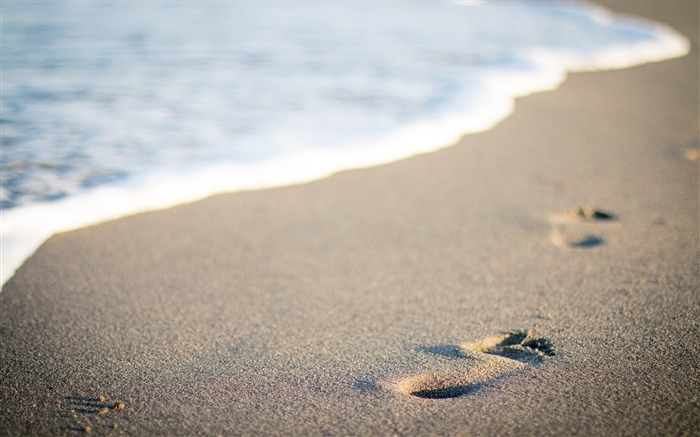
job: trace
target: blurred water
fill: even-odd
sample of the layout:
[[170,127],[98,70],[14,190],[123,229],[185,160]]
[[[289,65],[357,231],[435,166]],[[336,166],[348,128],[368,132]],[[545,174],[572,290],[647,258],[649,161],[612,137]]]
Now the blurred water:
[[[392,2],[289,1],[285,2],[63,1],[47,2],[3,1],[2,17],[1,182],[0,201],[3,208],[3,255],[27,243],[19,235],[32,235],[38,242],[37,223],[52,232],[138,211],[192,200],[218,191],[276,185],[317,178],[345,168],[378,164],[447,145],[466,132],[488,129],[511,112],[513,97],[558,86],[568,70],[615,68],[684,55],[688,42],[670,29],[647,22],[619,18],[584,3],[528,2],[493,2],[469,3],[422,1]],[[51,205],[52,223],[31,220],[46,201]],[[126,200],[111,199],[107,186],[125,190]]]
[[443,2],[90,2],[60,1],[56,2],[6,2],[3,10],[2,157],[2,206],[6,208],[41,200],[57,199],[83,188],[104,184],[163,167],[189,167],[227,160],[250,164],[297,149],[339,148],[386,135],[416,120],[438,117],[456,106],[469,110],[469,102],[455,99],[479,95],[493,69],[530,74],[539,67],[529,57],[533,51],[566,52],[582,57],[613,45],[630,45],[659,38],[647,29],[598,22],[578,6],[532,3],[465,5]]

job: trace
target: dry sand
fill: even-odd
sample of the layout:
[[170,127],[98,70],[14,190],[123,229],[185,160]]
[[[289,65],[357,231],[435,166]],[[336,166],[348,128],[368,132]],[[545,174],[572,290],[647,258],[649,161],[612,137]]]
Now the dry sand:
[[322,181],[294,187],[216,196],[198,203],[123,219],[53,237],[10,279],[0,297],[0,435],[72,433],[158,435],[304,435],[327,434],[356,435],[700,435],[700,347],[699,166],[691,158],[698,145],[698,2],[605,2],[612,8],[664,21],[692,38],[693,50],[686,58],[619,71],[573,75],[558,91],[522,98],[514,115],[493,131],[467,137],[454,147],[382,167],[342,173]]

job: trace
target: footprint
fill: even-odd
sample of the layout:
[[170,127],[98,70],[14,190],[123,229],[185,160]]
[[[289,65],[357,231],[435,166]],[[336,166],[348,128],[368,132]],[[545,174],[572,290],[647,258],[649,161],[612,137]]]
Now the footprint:
[[592,234],[578,232],[560,228],[555,226],[550,233],[550,241],[557,246],[567,248],[589,248],[604,245],[605,241],[602,237]]
[[556,353],[550,341],[540,336],[537,330],[522,331],[516,330],[501,335],[492,337],[475,342],[458,345],[446,345],[416,348],[417,351],[452,359],[454,362],[451,369],[396,378],[381,382],[383,388],[424,399],[445,399],[461,397],[475,393],[488,382],[507,375],[526,367],[540,365]]
[[101,431],[112,431],[118,429],[122,414],[125,408],[125,404],[120,401],[109,401],[106,397],[102,396],[97,398],[78,396],[72,396],[64,399],[68,410],[63,416],[68,419],[70,424],[69,429],[73,431],[80,431],[86,433],[90,433],[94,430]]
[[569,248],[589,248],[604,245],[605,241],[602,237],[596,234],[598,225],[602,222],[609,222],[617,220],[617,216],[612,213],[590,207],[577,207],[566,211],[555,214],[549,215],[549,221],[552,225],[552,229],[550,233],[550,239],[552,243],[560,247]]
[[616,220],[617,216],[612,213],[593,208],[589,206],[584,206],[580,207],[576,207],[550,216],[550,222],[554,224],[561,224],[581,222],[588,222],[611,221]]
[[534,329],[529,331],[517,330],[498,336],[492,337],[476,342],[463,344],[462,348],[471,351],[494,355],[518,361],[532,365],[538,365],[544,362],[547,357],[551,357],[555,355],[555,350],[551,341],[541,336],[538,330]]

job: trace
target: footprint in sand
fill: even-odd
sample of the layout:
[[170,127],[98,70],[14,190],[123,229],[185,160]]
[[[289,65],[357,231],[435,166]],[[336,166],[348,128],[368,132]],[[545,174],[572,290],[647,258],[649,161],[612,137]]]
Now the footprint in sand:
[[125,404],[120,401],[109,401],[105,396],[99,396],[98,398],[77,396],[66,397],[64,401],[67,407],[67,411],[63,416],[69,419],[68,430],[89,433],[95,431],[102,433],[110,433],[117,429],[121,432],[119,423],[123,420],[123,413],[125,409]]
[[537,366],[556,354],[550,341],[540,336],[537,330],[522,331],[518,330],[475,342],[458,345],[448,345],[417,348],[418,351],[450,358],[454,360],[452,369],[430,373],[425,373],[392,379],[381,383],[384,388],[420,398],[429,399],[444,399],[460,397],[474,393],[486,383],[529,366]]
[[569,248],[587,248],[599,246],[605,244],[605,240],[600,236],[595,233],[600,223],[615,221],[617,218],[614,214],[589,207],[576,207],[564,212],[553,214],[549,216],[549,221],[552,225],[552,230],[550,234],[550,239],[552,243],[560,247]]

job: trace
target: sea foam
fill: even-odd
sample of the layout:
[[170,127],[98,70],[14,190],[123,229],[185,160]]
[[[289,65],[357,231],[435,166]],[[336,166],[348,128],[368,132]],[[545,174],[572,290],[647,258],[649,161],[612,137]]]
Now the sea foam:
[[343,170],[374,166],[437,150],[455,143],[462,135],[491,129],[513,112],[515,98],[559,87],[570,71],[590,71],[621,68],[683,56],[689,52],[688,39],[663,24],[613,14],[601,7],[585,3],[471,2],[344,3],[180,3],[176,4],[107,2],[55,2],[40,12],[35,5],[7,2],[3,12],[2,193],[2,264],[0,279],[3,285],[36,249],[54,234],[145,211],[161,209],[201,199],[216,193],[267,188],[313,181]]

